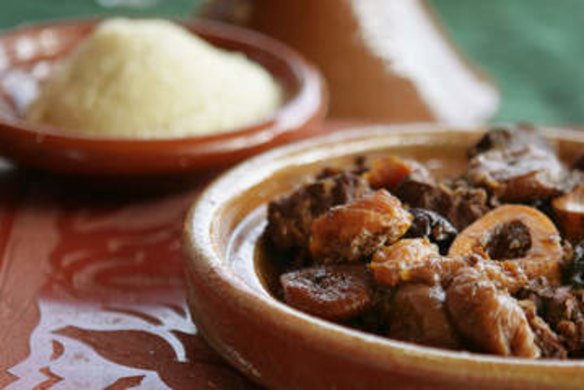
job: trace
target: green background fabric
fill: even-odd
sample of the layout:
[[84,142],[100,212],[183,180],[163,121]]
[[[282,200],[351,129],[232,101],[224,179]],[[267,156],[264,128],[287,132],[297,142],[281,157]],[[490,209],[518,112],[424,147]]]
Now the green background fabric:
[[535,122],[562,124],[584,123],[584,73],[581,61],[584,61],[584,0],[494,0],[476,1],[454,0],[432,0],[431,3],[445,22],[447,28],[458,45],[497,82],[502,93],[503,103],[495,120],[512,121],[527,120]]
[[[584,71],[581,63],[584,59],[584,0],[495,0],[479,1],[457,0],[429,0],[454,40],[471,59],[490,75],[500,87],[503,99],[501,107],[494,121],[504,122],[525,120],[540,123],[575,124],[584,122]],[[201,0],[1,0],[0,11],[0,28],[11,28],[21,24],[44,20],[103,15],[124,15],[182,17],[190,17]],[[109,8],[102,5],[118,2],[130,3],[135,2],[154,4],[142,10],[121,7]]]
[[[147,16],[178,17],[186,18],[191,15],[196,7],[203,0],[0,0],[0,28],[11,28],[22,24],[55,19],[64,19],[78,17],[90,17],[116,15]],[[134,6],[107,6],[107,4],[144,4],[144,7]]]

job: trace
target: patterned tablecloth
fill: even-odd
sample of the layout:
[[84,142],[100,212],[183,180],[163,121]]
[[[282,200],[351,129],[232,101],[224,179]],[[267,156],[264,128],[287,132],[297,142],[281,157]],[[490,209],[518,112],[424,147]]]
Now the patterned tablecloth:
[[170,388],[247,388],[253,386],[212,351],[198,334],[185,305],[183,278],[183,257],[180,244],[183,215],[208,178],[202,178],[189,189],[165,195],[122,197],[88,189],[86,185],[78,183],[65,184],[54,178],[19,171],[7,166],[0,173],[0,346],[0,388],[17,389],[83,389]]

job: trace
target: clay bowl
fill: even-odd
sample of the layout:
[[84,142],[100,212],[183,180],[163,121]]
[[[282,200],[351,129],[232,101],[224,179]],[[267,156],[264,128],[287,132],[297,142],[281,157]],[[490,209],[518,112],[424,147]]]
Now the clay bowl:
[[[481,136],[480,131],[412,126],[367,128],[317,139],[278,149],[249,160],[223,175],[203,193],[192,209],[185,223],[184,247],[189,256],[187,271],[189,305],[198,328],[216,350],[232,364],[252,379],[271,388],[447,388],[545,388],[554,389],[579,387],[584,381],[584,361],[534,361],[436,349],[388,339],[354,330],[312,317],[285,305],[269,294],[270,271],[254,254],[259,238],[265,226],[265,205],[271,199],[297,185],[301,179],[324,165],[346,162],[356,155],[373,155],[387,152],[416,158],[428,164],[438,174],[445,172],[454,173],[464,168],[465,150]],[[584,149],[584,133],[558,129],[551,136],[557,139],[561,155],[568,160],[573,160]]]
[[0,155],[22,165],[60,173],[107,175],[146,175],[201,171],[212,167],[223,166],[278,144],[310,135],[326,113],[327,97],[319,72],[296,52],[271,38],[243,29],[214,22],[196,21],[182,23],[185,27],[216,45],[225,49],[242,52],[271,72],[284,88],[288,98],[272,118],[256,125],[217,135],[177,139],[151,140],[109,139],[62,135],[58,129],[28,123],[22,119],[22,113],[36,94],[40,84],[50,73],[56,62],[62,59],[93,30],[98,21],[63,22],[29,26],[0,35]]

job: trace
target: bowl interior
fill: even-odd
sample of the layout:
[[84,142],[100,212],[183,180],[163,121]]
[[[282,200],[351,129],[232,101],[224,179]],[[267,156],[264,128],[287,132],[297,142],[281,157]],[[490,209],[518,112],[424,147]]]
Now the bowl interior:
[[[287,306],[276,299],[277,289],[276,270],[270,264],[270,254],[262,251],[261,236],[266,225],[266,206],[269,201],[297,186],[323,166],[346,164],[357,156],[372,156],[392,153],[400,156],[414,158],[426,164],[438,175],[453,175],[465,169],[466,149],[482,136],[481,130],[450,130],[413,126],[360,129],[348,134],[340,134],[279,149],[250,160],[227,173],[208,188],[198,201],[186,222],[186,250],[192,254],[189,264],[191,279],[196,279],[195,274],[213,274],[212,281],[222,288],[223,299],[236,299],[240,307],[255,311],[267,327],[273,327],[282,332],[297,332],[296,336],[313,340],[340,354],[350,354],[352,362],[359,361],[378,373],[389,368],[380,363],[393,361],[404,367],[413,367],[450,383],[472,379],[496,384],[507,383],[552,383],[562,376],[575,374],[584,370],[584,362],[576,360],[559,362],[555,361],[518,359],[442,350],[396,341],[340,326],[309,316]],[[562,159],[570,164],[583,152],[584,135],[574,131],[555,129],[548,132],[551,139],[556,142]],[[193,294],[191,307],[204,332],[214,346],[222,352],[237,345],[225,345],[219,330],[206,328],[204,318],[210,314],[197,312],[198,302],[206,298]],[[541,378],[533,376],[541,369]],[[569,384],[571,379],[564,378],[564,384]]]

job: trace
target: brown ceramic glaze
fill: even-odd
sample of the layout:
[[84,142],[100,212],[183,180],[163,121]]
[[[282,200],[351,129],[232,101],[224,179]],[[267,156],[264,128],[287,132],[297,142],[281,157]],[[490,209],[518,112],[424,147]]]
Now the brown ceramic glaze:
[[[412,126],[405,128],[382,127],[357,130],[279,149],[253,159],[229,171],[206,190],[192,209],[186,223],[184,247],[190,256],[188,264],[189,304],[198,328],[222,355],[252,379],[273,388],[411,388],[525,388],[559,389],[580,387],[584,380],[584,361],[537,361],[441,350],[387,339],[347,328],[312,317],[289,307],[273,298],[267,291],[265,279],[270,277],[254,255],[257,240],[265,225],[265,205],[270,199],[289,190],[302,178],[324,164],[342,163],[352,156],[365,154],[392,153],[413,157],[428,163],[439,174],[460,172],[464,168],[465,150],[481,136],[479,131]],[[562,158],[571,161],[584,149],[584,134],[572,131],[555,130],[550,136],[557,139]]]
[[285,88],[288,98],[281,108],[268,120],[257,125],[218,135],[164,140],[99,139],[87,137],[63,135],[56,129],[30,124],[22,119],[21,114],[34,96],[39,85],[50,72],[56,61],[64,57],[93,30],[98,21],[75,21],[38,25],[19,29],[0,36],[0,154],[20,164],[57,172],[110,175],[145,175],[184,172],[225,165],[272,146],[309,135],[321,121],[326,111],[326,94],[318,71],[294,51],[272,39],[244,29],[204,21],[186,22],[185,27],[216,45],[226,49],[242,52],[268,69]]
[[483,121],[494,113],[498,105],[498,93],[495,87],[463,58],[449,40],[424,0],[293,0],[209,0],[200,12],[207,16],[238,23],[267,34],[289,44],[318,65],[327,80],[331,93],[331,117],[374,119],[391,122],[436,121],[458,124]]

